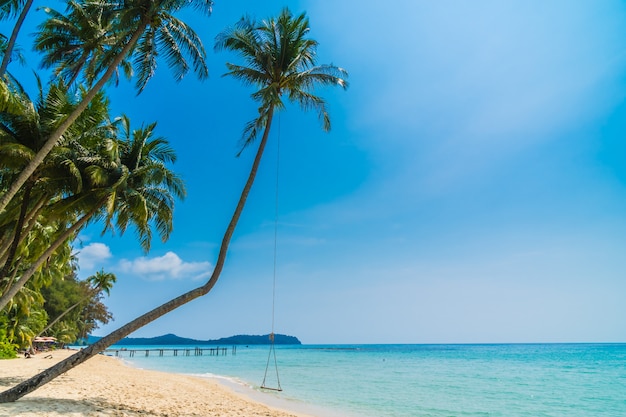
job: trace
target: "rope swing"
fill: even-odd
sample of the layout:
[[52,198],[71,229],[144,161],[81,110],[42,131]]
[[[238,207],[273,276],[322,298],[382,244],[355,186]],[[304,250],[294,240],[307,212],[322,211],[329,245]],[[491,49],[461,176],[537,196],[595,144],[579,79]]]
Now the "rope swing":
[[[275,327],[275,312],[276,290],[277,253],[277,240],[278,218],[279,176],[280,144],[281,119],[279,113],[278,117],[276,167],[275,201],[274,237],[273,260],[273,273],[272,296],[271,328],[270,339],[270,347],[263,381],[260,388],[268,390],[278,391],[282,391],[279,377],[275,346],[275,335],[274,331]],[[272,357],[273,357],[274,368],[276,377],[276,386],[267,386],[266,383]]]

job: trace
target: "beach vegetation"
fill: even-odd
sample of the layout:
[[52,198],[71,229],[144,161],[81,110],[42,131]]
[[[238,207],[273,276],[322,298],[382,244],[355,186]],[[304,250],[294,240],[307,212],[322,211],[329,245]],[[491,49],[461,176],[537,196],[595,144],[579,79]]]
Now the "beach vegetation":
[[102,300],[104,295],[108,295],[116,279],[115,274],[106,272],[102,270],[82,281],[78,279],[75,273],[62,280],[55,280],[50,286],[42,288],[42,294],[45,301],[45,307],[48,317],[52,318],[36,337],[45,335],[54,337],[61,343],[66,344],[73,343],[79,339],[85,338],[102,324],[106,324],[112,319],[112,315]]
[[82,228],[97,221],[103,224],[103,232],[116,230],[121,236],[130,227],[135,228],[141,246],[147,253],[155,232],[164,242],[172,231],[174,200],[185,198],[184,182],[167,166],[177,159],[166,139],[155,134],[156,122],[133,129],[128,117],[110,118],[109,103],[102,88],[112,80],[118,81],[121,73],[129,77],[137,74],[137,88],[140,93],[155,73],[158,56],[162,56],[178,81],[191,71],[203,79],[208,75],[203,44],[192,29],[173,15],[188,5],[210,14],[212,1],[143,0],[118,2],[68,1],[65,13],[44,7],[46,18],[35,37],[35,48],[43,57],[42,68],[53,72],[54,77],[46,84],[35,74],[38,96],[32,100],[19,80],[6,70],[9,64],[25,61],[15,39],[32,4],[32,0],[9,0],[0,2],[0,20],[17,19],[10,38],[0,33],[0,52],[3,57],[0,72],[0,225],[0,342],[21,347],[28,346],[38,334],[52,334],[60,341],[69,342],[86,335],[112,317],[101,299],[115,281],[114,275],[102,272],[85,281],[76,281],[73,243]]
[[[0,299],[0,309],[4,308],[26,283],[32,278],[46,278],[49,282],[55,269],[50,267],[50,262],[58,266],[61,278],[71,272],[68,261],[71,252],[70,243],[79,231],[97,212],[93,207],[94,196],[108,190],[92,172],[97,172],[98,165],[106,163],[113,157],[110,151],[113,131],[108,112],[108,102],[103,94],[98,94],[65,135],[63,140],[38,167],[18,194],[20,198],[12,201],[0,215],[2,269],[0,275],[3,280],[4,290]],[[47,93],[40,89],[38,99],[32,102],[25,92],[20,92],[21,111],[0,113],[0,158],[2,179],[10,182],[37,152],[45,141],[49,131],[53,130],[75,108],[85,90],[71,95],[62,83],[51,86]]]
[[[175,17],[176,13],[188,6],[206,14],[211,14],[212,0],[126,0],[122,1],[98,2],[90,3],[96,10],[86,6],[84,10],[92,17],[97,16],[97,8],[101,8],[101,14],[112,21],[112,25],[102,25],[108,31],[107,36],[102,37],[106,44],[94,49],[90,43],[77,43],[76,48],[85,47],[84,54],[94,53],[95,65],[75,66],[75,55],[65,54],[56,59],[46,54],[45,65],[56,63],[62,73],[69,68],[79,72],[86,71],[84,78],[88,81],[97,79],[92,86],[90,82],[80,101],[67,116],[45,138],[44,142],[37,152],[4,189],[0,201],[0,213],[4,210],[35,172],[45,159],[92,101],[118,71],[121,66],[128,75],[128,67],[126,60],[132,62],[138,92],[142,91],[155,73],[157,66],[157,57],[162,56],[169,67],[173,69],[175,79],[180,80],[191,70],[201,79],[208,78],[208,70],[205,59],[206,53],[200,39],[191,27]],[[67,16],[76,16],[67,23],[76,25],[76,31],[69,30],[63,34],[74,38],[75,33],[85,29],[78,17],[82,17],[81,11],[74,10],[83,3],[77,2],[69,2]],[[44,39],[46,30],[55,31],[57,26],[43,23]],[[53,51],[53,47],[47,50],[43,40],[38,44],[43,51]],[[51,20],[58,15],[53,13]]]
[[17,357],[18,346],[14,344],[4,341],[0,341],[0,359],[12,359],[16,357]]
[[10,342],[7,337],[7,330],[8,318],[4,315],[0,315],[0,359],[11,359],[16,357],[18,348],[16,344]]
[[[45,332],[52,334],[62,342],[71,342],[97,328],[97,323],[105,323],[112,317],[100,300],[102,291],[108,292],[115,279],[104,272],[81,284],[74,282],[73,243],[80,230],[91,223],[102,222],[104,232],[115,229],[121,236],[130,227],[136,229],[142,249],[148,252],[154,230],[165,242],[173,228],[174,201],[185,197],[184,182],[167,166],[176,161],[176,155],[166,139],[155,134],[156,122],[133,129],[127,116],[110,119],[108,98],[100,91],[64,134],[62,139],[38,167],[0,216],[0,316],[5,317],[6,340],[22,347],[28,346],[34,337]],[[0,113],[0,186],[6,187],[42,146],[47,136],[75,110],[88,90],[81,86],[70,90],[62,79],[45,89],[38,79],[39,95],[33,101],[17,82],[1,83],[12,104]],[[59,311],[47,311],[56,294],[48,289],[58,283],[67,297],[87,284],[73,304],[66,306],[78,310],[62,321]]]
[[[241,152],[253,145],[259,135],[258,147],[248,176],[230,221],[223,236],[214,269],[208,280],[203,285],[176,297],[122,326],[108,335],[37,375],[0,394],[0,402],[14,401],[85,361],[136,330],[179,307],[210,292],[218,280],[223,269],[230,242],[256,177],[266,146],[275,113],[285,108],[285,102],[292,102],[307,110],[316,110],[324,130],[330,130],[330,120],[325,101],[313,93],[315,88],[321,86],[336,86],[347,89],[347,72],[333,65],[317,65],[317,42],[309,37],[309,21],[305,14],[295,15],[286,8],[277,17],[258,21],[243,17],[235,26],[221,33],[216,40],[216,49],[237,52],[244,64],[227,63],[228,75],[256,88],[251,97],[258,105],[258,114],[244,128],[241,145]],[[209,1],[193,2],[132,0],[125,2],[129,14],[121,13],[119,19],[133,24],[135,29],[127,32],[126,45],[135,43],[137,47],[132,53],[143,53],[144,60],[133,64],[144,64],[138,76],[137,87],[140,92],[152,74],[157,52],[153,48],[154,41],[161,38],[141,37],[142,32],[152,24],[152,32],[156,31],[161,21],[152,19],[166,19],[181,27],[167,16],[152,12],[157,6],[177,8],[185,4],[193,4],[205,10]],[[115,216],[103,215],[108,226],[115,217],[117,226],[124,230],[125,220],[132,220],[143,213],[134,203],[135,191],[125,196]],[[166,209],[157,222],[157,230],[167,237],[169,214],[168,199],[156,199],[161,204],[153,209]],[[124,46],[111,65],[117,66],[132,48]],[[179,52],[173,51],[165,55],[168,62],[180,62]],[[201,71],[204,61],[197,61],[195,71]],[[187,68],[178,66],[178,76],[182,76]],[[149,178],[148,170],[137,179]],[[186,49],[197,43],[184,43]],[[180,35],[188,36],[189,32],[185,29]],[[175,189],[177,183],[167,181]],[[0,210],[5,207],[0,203]]]
[[[73,310],[86,301],[81,315],[56,323],[62,311],[54,311],[49,315],[44,308],[44,300],[49,301],[56,293],[45,290],[50,286],[65,281],[61,288],[69,295],[73,292],[70,278],[74,270],[71,244],[80,230],[90,222],[103,222],[103,232],[115,228],[121,235],[132,225],[145,251],[149,250],[154,228],[164,242],[173,229],[174,201],[185,197],[184,183],[167,165],[176,161],[176,155],[166,139],[155,135],[156,122],[133,130],[129,117],[123,116],[111,122],[108,113],[108,100],[100,93],[41,166],[37,168],[36,175],[21,192],[21,201],[14,200],[0,217],[1,255],[4,260],[1,305],[9,319],[10,339],[21,345],[29,344],[32,339],[56,324],[54,331],[63,333],[63,341],[69,342],[86,335],[95,328],[95,322],[107,323],[111,316],[98,299],[100,291],[108,293],[116,276],[102,272],[88,279],[87,286],[68,307]],[[20,157],[26,159],[36,151],[39,138],[45,137],[45,129],[54,129],[54,122],[70,112],[75,103],[66,89],[54,85],[46,96],[43,92],[34,104],[23,95],[23,112],[3,113],[0,117],[0,158],[3,176],[9,177],[19,170]],[[48,316],[52,320],[46,327]]]
[[[166,139],[155,135],[156,122],[133,130],[129,118],[124,116],[111,123],[108,111],[108,100],[100,92],[67,132],[62,143],[56,146],[20,192],[21,200],[14,200],[0,216],[0,233],[3,237],[4,263],[1,274],[5,288],[0,299],[0,309],[4,308],[34,275],[46,273],[48,269],[41,266],[64,247],[69,256],[69,244],[83,227],[94,221],[103,221],[104,230],[117,229],[122,235],[131,224],[136,230],[142,248],[147,252],[150,248],[153,227],[165,242],[173,228],[174,200],[184,198],[186,192],[182,179],[168,168],[167,164],[175,162],[176,156]],[[24,112],[0,114],[0,156],[3,177],[8,178],[19,171],[22,163],[33,157],[49,130],[55,129],[55,123],[73,111],[80,98],[67,93],[67,89],[54,85],[46,96],[42,93],[37,103],[31,103],[24,96]],[[70,271],[62,271],[64,277]]]

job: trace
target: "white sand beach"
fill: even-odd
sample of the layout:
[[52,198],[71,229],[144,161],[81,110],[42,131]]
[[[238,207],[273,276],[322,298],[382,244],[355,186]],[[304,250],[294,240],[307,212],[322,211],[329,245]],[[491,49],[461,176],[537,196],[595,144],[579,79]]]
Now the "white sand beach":
[[[185,417],[189,416],[206,417],[216,416],[225,417],[261,417],[306,417],[302,415],[274,409],[246,398],[217,383],[204,379],[190,376],[135,369],[112,357],[98,355],[14,403],[0,404],[0,416],[22,417],[99,416]],[[0,389],[10,387],[74,353],[68,349],[38,354],[28,359],[22,358],[0,361]]]

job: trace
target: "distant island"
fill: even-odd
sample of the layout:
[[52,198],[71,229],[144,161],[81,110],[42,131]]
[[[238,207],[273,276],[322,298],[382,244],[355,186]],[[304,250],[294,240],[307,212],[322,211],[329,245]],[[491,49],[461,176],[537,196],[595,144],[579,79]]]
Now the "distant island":
[[[239,335],[213,340],[199,340],[180,337],[173,334],[168,334],[149,338],[123,338],[115,345],[125,345],[129,346],[144,345],[266,345],[270,344],[270,335]],[[278,345],[302,345],[297,337],[279,334],[274,334],[275,339],[274,343]],[[87,344],[92,344],[101,339],[101,337],[89,335],[86,341]]]

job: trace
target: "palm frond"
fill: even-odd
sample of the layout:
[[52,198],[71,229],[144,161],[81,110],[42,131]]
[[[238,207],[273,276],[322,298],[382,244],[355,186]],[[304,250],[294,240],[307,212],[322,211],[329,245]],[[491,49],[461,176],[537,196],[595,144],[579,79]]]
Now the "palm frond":
[[266,19],[257,22],[245,16],[235,25],[216,36],[215,49],[235,52],[244,60],[243,64],[226,63],[228,71],[223,75],[233,77],[248,85],[256,87],[256,91],[251,94],[252,99],[259,103],[259,116],[245,125],[241,142],[241,151],[251,144],[262,129],[268,126],[268,109],[284,109],[283,97],[300,105],[303,110],[316,110],[321,121],[324,130],[330,130],[330,120],[325,101],[311,92],[318,86],[339,86],[347,89],[347,73],[344,69],[331,65],[316,66],[316,52],[318,42],[308,37],[310,30],[308,18],[305,13],[294,15],[285,7],[277,18]]
[[2,20],[15,17],[19,14],[25,3],[25,0],[0,0],[0,20]]
[[[166,23],[162,28],[162,33],[167,36],[167,42],[163,42],[167,54],[171,48],[181,54],[180,60],[184,62],[188,70],[189,65],[184,57],[189,57],[195,73],[201,81],[209,76],[206,60],[206,53],[202,41],[192,28],[180,20],[173,16],[168,16]],[[170,67],[176,66],[176,63],[167,62]],[[187,71],[184,72],[180,78],[185,75]]]

